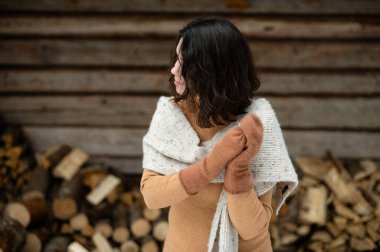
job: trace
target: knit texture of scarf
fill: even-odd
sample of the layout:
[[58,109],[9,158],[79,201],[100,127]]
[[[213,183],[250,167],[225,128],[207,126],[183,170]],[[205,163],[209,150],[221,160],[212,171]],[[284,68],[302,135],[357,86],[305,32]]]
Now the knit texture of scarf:
[[[197,134],[179,107],[170,102],[173,97],[160,96],[148,130],[143,139],[143,162],[142,167],[166,175],[177,173],[182,169],[206,157],[212,149],[212,144],[218,141],[228,129],[238,125],[245,115],[241,115],[233,122],[215,134],[213,138],[205,142],[201,143]],[[252,101],[251,105],[246,109],[246,113],[255,113],[260,119],[264,127],[263,141],[259,151],[249,164],[253,177],[253,183],[257,196],[261,196],[274,186],[275,214],[278,215],[279,210],[289,195],[298,185],[298,177],[288,153],[277,117],[270,103],[264,97]],[[233,252],[238,252],[238,234],[229,217],[227,205],[227,192],[223,189],[220,195],[212,222],[208,245],[208,252],[213,251],[214,244],[218,238],[218,251]],[[224,183],[224,170],[210,183]]]

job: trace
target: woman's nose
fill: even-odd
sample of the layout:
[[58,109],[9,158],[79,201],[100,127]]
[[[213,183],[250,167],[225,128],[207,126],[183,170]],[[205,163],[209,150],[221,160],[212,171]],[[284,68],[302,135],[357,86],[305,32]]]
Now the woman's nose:
[[177,63],[177,61],[173,67],[172,66],[171,73],[174,75],[176,75],[178,71]]

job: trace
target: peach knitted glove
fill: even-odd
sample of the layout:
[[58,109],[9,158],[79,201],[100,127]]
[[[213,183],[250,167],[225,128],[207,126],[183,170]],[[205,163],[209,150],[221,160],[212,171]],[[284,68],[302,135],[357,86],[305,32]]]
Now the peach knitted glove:
[[246,138],[241,127],[239,126],[235,126],[227,131],[219,141],[215,143],[209,155],[197,162],[179,171],[179,178],[181,183],[189,195],[195,195],[202,188],[209,184],[211,180],[218,176],[227,163],[239,154],[243,149],[246,144]]
[[231,194],[236,194],[246,192],[253,188],[253,178],[249,167],[250,162],[255,156],[258,152],[260,148],[262,142],[263,136],[263,126],[259,118],[254,114],[247,115],[241,120],[240,125],[246,137],[247,141],[247,148],[236,157],[228,163],[225,171],[224,184],[224,189]]

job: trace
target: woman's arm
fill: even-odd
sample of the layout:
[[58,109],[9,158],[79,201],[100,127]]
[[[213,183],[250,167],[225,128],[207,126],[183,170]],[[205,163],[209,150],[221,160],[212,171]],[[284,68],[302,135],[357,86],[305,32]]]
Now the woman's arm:
[[182,185],[179,179],[179,173],[175,173],[168,175],[164,175],[145,168],[144,169],[140,183],[140,190],[143,196],[145,203],[149,209],[153,209],[164,208],[170,206],[179,202],[190,196]]
[[242,238],[246,240],[252,239],[257,236],[262,232],[268,232],[269,236],[269,225],[273,211],[271,204],[272,198],[272,194],[273,188],[268,191],[259,197],[257,195],[254,189],[244,193],[235,194],[231,194],[227,192],[228,206],[229,215],[232,222],[235,227]]

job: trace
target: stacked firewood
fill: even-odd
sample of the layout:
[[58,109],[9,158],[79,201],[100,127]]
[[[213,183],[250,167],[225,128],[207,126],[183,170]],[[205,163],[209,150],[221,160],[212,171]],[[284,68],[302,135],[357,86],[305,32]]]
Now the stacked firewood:
[[[1,197],[0,212],[0,251],[46,252],[69,251],[73,252],[94,251],[104,252],[125,251],[149,251],[156,252],[161,251],[168,227],[167,218],[167,209],[147,209],[139,189],[139,177],[128,176],[120,171],[101,164],[90,164],[88,155],[80,149],[65,145],[51,147],[41,154],[35,155],[36,164],[33,168],[30,164],[20,173],[14,173],[13,169],[20,169],[18,165],[10,166],[19,163],[11,150],[18,147],[23,150],[19,142],[12,140],[14,135],[8,130],[3,132],[0,148],[4,156],[0,172],[7,176],[1,176],[3,182],[1,192],[8,197]],[[23,157],[20,153],[16,157]]]
[[331,152],[327,150],[327,158],[307,157],[295,157],[295,164],[300,172],[300,186],[288,199],[287,203],[280,211],[278,216],[273,216],[270,228],[273,248],[277,251],[332,251],[337,252],[342,251],[379,251],[380,247],[380,170],[372,160],[361,160],[355,165],[352,161],[346,166],[334,157]]
[[32,149],[22,133],[21,127],[6,127],[0,120],[0,198],[2,202],[12,201],[16,194],[20,192],[21,188],[28,182],[30,174],[30,169],[28,168],[35,166],[35,161]]
[[[0,251],[11,251],[34,252],[42,251],[101,252],[128,251],[157,252],[162,250],[168,227],[168,208],[151,210],[147,208],[139,189],[140,176],[131,176],[101,164],[91,163],[87,154],[78,148],[65,145],[54,146],[34,156],[19,128],[4,127],[0,126]],[[289,197],[277,216],[272,216],[270,230],[274,251],[375,251],[380,248],[380,170],[372,160],[362,160],[356,163],[351,161],[344,165],[329,152],[327,158],[307,157],[295,157],[295,163],[300,179],[300,185]]]

